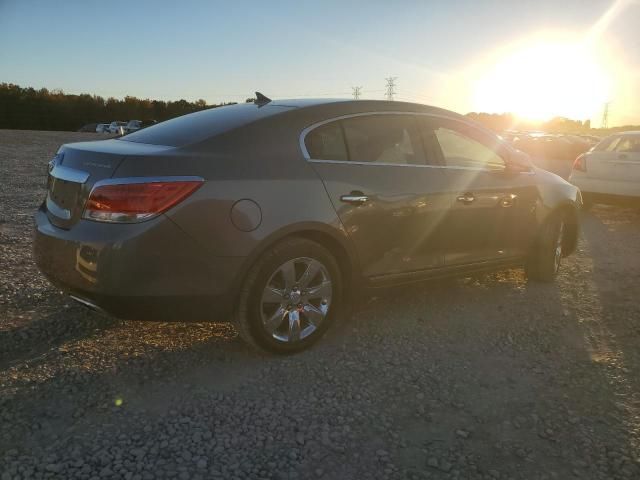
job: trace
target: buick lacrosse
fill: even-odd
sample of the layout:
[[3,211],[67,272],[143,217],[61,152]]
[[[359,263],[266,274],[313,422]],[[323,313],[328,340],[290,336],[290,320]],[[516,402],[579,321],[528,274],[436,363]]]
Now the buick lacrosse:
[[51,282],[85,305],[125,319],[172,321],[233,321],[244,341],[271,352],[294,352],[308,347],[320,338],[356,291],[433,278],[522,266],[531,280],[552,281],[564,258],[576,248],[581,192],[558,176],[532,166],[527,156],[463,116],[438,108],[402,102],[327,100],[271,100],[259,94],[256,102],[209,109],[163,122],[120,138],[63,145],[49,164],[47,196],[35,217],[35,256],[38,266]]

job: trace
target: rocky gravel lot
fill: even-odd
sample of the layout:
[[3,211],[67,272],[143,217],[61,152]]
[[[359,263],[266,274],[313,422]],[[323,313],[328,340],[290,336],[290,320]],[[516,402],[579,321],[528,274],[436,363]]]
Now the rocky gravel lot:
[[519,269],[485,276],[401,288],[369,300],[310,351],[293,357],[265,356],[247,349],[226,324],[167,324],[117,321],[86,310],[49,286],[33,265],[30,247],[33,211],[43,199],[46,164],[61,143],[102,137],[82,133],[0,131],[0,480],[41,478],[116,479],[259,479],[640,479],[640,212],[602,206],[583,216],[583,234],[577,254],[567,259],[557,284],[529,284]]

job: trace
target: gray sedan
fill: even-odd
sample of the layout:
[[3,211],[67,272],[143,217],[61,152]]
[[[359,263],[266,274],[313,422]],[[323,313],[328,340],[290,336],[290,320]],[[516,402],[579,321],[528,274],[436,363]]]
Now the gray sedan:
[[234,321],[242,338],[263,350],[284,353],[302,350],[317,341],[359,291],[427,279],[523,265],[530,279],[552,281],[565,257],[576,248],[580,191],[557,176],[534,167],[526,156],[478,125],[450,111],[418,104],[378,101],[306,100],[271,101],[260,95],[255,103],[224,106],[186,115],[116,139],[63,145],[49,165],[48,194],[36,215],[35,256],[40,270],[54,283],[79,302],[121,318],[170,321]]

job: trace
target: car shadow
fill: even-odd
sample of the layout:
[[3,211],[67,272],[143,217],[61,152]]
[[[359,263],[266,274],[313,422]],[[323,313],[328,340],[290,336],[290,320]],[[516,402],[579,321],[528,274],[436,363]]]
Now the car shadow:
[[[0,357],[0,369],[42,354],[63,344],[98,334],[102,331],[121,324],[119,320],[92,312],[86,308],[69,301],[69,303],[64,302],[65,297],[61,295],[59,299],[55,297],[49,304],[44,307],[32,309],[27,312],[21,312],[20,315],[30,317],[13,326],[3,328],[0,332],[0,349],[3,353]],[[16,315],[15,306],[6,316]]]

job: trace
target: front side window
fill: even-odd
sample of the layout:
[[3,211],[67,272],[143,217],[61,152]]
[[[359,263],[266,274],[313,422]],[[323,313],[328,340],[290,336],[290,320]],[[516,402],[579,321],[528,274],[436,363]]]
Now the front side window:
[[348,118],[342,121],[347,146],[350,160],[356,162],[378,163],[400,165],[425,165],[425,159],[417,126],[416,119],[411,115],[401,115],[383,114],[381,115],[371,115]]
[[318,160],[330,160],[347,161],[348,157],[345,143],[342,128],[339,122],[332,122],[316,128],[307,134],[305,138],[305,145],[310,158]]
[[446,166],[495,170],[500,170],[505,168],[505,160],[490,146],[476,138],[473,138],[473,133],[463,126],[452,125],[433,126],[433,135],[436,138],[442,152],[443,161]]

